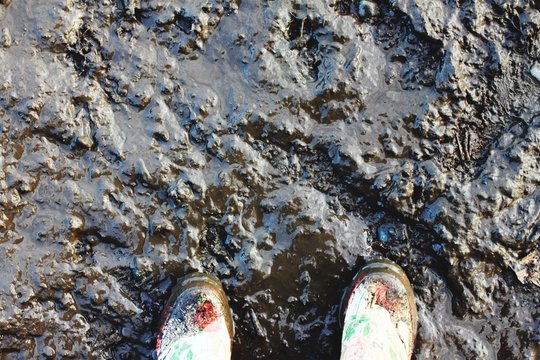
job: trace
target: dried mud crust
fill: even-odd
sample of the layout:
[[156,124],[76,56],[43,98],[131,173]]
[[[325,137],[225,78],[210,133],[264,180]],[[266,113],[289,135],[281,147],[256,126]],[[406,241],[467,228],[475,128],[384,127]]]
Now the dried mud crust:
[[116,1],[0,1],[0,309],[0,358],[149,358],[154,347],[159,317],[175,279],[195,269],[211,272],[222,280],[237,322],[234,358],[335,358],[340,336],[337,323],[339,296],[363,259],[376,254],[396,261],[407,271],[418,298],[419,325],[415,358],[525,359],[538,357],[539,275],[539,81],[531,70],[540,59],[539,1],[450,2],[425,0],[365,1]]

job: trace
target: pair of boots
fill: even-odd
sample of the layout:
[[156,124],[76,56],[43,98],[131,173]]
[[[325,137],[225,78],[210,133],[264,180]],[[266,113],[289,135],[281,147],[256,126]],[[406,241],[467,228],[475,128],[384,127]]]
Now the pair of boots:
[[[403,270],[395,263],[382,259],[378,259],[367,263],[355,277],[351,286],[342,298],[340,323],[343,329],[341,353],[341,359],[353,360],[368,359],[378,359],[407,360],[411,358],[417,327],[417,318],[415,301],[411,286]],[[208,359],[223,360],[231,358],[231,345],[234,333],[231,311],[221,284],[217,278],[203,273],[194,273],[183,278],[175,288],[163,314],[163,324],[158,335],[156,347],[158,360],[204,360]]]

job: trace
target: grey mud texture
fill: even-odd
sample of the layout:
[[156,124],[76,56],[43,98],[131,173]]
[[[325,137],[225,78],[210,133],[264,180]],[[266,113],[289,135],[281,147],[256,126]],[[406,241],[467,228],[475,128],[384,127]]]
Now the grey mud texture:
[[339,350],[338,301],[355,273],[372,255],[390,258],[405,269],[417,296],[419,323],[414,359],[538,359],[540,355],[540,0],[509,0],[207,0],[0,0],[0,359],[146,359],[152,356],[160,314],[176,279],[191,271],[206,271],[221,278],[236,320],[234,359],[335,359]]

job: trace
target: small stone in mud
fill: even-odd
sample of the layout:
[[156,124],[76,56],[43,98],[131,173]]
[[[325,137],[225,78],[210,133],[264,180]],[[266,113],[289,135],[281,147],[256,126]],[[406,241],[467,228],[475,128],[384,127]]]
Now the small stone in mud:
[[260,323],[260,322],[255,311],[251,308],[249,308],[248,313],[254,329],[258,337],[262,338],[266,338],[267,334],[265,330]]
[[45,346],[43,349],[43,353],[46,357],[51,358],[55,356],[55,351],[52,347],[48,346]]
[[142,110],[149,104],[151,100],[154,93],[152,85],[146,84],[142,84],[138,86],[131,89],[128,95],[128,99],[130,104]]
[[6,227],[6,223],[8,219],[6,215],[2,213],[0,213],[0,229],[4,229]]
[[193,198],[193,193],[191,189],[188,184],[186,184],[183,180],[179,179],[176,183],[172,184],[168,190],[168,195],[172,198],[178,201],[183,202],[187,202]]
[[159,125],[154,129],[153,133],[153,137],[157,140],[163,142],[167,142],[170,140],[170,136],[169,133],[163,126]]
[[531,68],[530,70],[531,74],[536,80],[540,81],[540,63],[536,62],[535,62]]
[[68,229],[72,231],[78,230],[82,228],[83,226],[83,222],[79,216],[73,215],[66,219],[66,224]]
[[12,0],[0,0],[0,4],[1,4],[7,7],[8,6],[9,6]]
[[384,243],[388,242],[389,236],[386,227],[382,226],[378,229],[378,237],[380,242]]
[[31,186],[34,184],[31,184],[29,179],[23,179],[20,184],[19,183],[18,189],[20,193],[28,193],[32,191],[33,191],[34,186]]
[[154,234],[170,232],[174,231],[174,225],[167,219],[161,216],[156,216],[158,217],[154,217],[151,221],[151,226],[150,230],[151,234]]
[[15,207],[19,205],[21,201],[21,198],[19,193],[18,190],[14,189],[13,189],[7,193],[7,198],[6,196],[7,203],[6,205]]
[[10,29],[4,28],[0,36],[0,42],[4,48],[8,48],[10,47],[12,43],[12,39],[9,30]]
[[78,145],[83,148],[88,149],[89,149],[93,146],[93,142],[91,138],[87,136],[78,136],[76,140],[77,145]]
[[173,94],[174,88],[174,83],[169,79],[164,79],[163,83],[161,87],[161,92],[164,94],[169,95]]
[[358,14],[361,18],[365,18],[370,17],[377,15],[378,11],[377,5],[369,1],[360,1],[359,5],[358,6]]

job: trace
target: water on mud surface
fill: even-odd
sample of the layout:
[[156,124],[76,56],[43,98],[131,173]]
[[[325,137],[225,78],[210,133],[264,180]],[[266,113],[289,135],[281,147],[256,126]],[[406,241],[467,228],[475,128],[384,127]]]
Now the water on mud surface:
[[420,320],[415,359],[537,359],[540,355],[540,245],[540,81],[537,70],[540,59],[540,4],[537,0],[493,1],[399,0],[383,1],[311,0],[273,1],[107,0],[0,1],[0,359],[56,358],[151,358],[159,315],[177,278],[193,270],[210,271],[222,280],[233,309],[236,328],[234,359],[336,359],[339,352],[338,306],[341,294],[366,258],[379,255],[397,261],[408,273],[416,293]]

